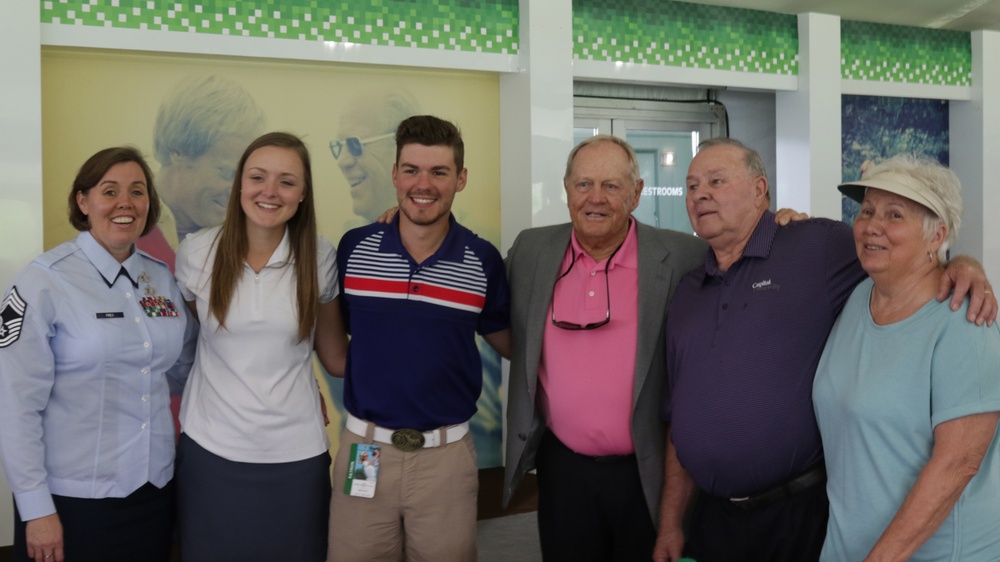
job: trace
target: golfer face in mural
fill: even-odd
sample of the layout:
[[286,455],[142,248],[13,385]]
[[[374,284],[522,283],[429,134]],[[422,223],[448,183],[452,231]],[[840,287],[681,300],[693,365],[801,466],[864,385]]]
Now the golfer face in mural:
[[190,157],[179,154],[172,155],[170,162],[160,170],[164,185],[169,186],[165,191],[164,201],[170,206],[176,220],[179,237],[205,227],[220,224],[224,219],[236,165],[242,151],[254,137],[249,135],[230,134],[220,138],[201,155]]
[[337,135],[330,143],[330,150],[349,186],[352,200],[353,212],[368,222],[372,221],[389,208],[396,206],[396,194],[391,173],[395,158],[394,134],[399,122],[408,117],[419,113],[419,107],[415,98],[407,91],[401,90],[388,93],[368,93],[353,100],[341,115]]
[[237,163],[244,149],[263,129],[264,117],[251,96],[236,82],[217,75],[192,77],[182,81],[161,105],[154,130],[155,156],[162,166],[157,176],[161,189],[161,197],[175,218],[177,239],[202,228],[217,225],[223,221]]

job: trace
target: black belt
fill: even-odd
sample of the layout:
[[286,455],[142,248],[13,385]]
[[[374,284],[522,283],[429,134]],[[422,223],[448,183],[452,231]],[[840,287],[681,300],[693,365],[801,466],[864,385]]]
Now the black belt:
[[599,464],[615,464],[634,460],[636,457],[635,453],[620,455],[612,455],[600,456],[588,455],[576,452],[565,444],[555,436],[554,432],[548,429],[547,434],[551,438],[553,443],[565,451],[579,458]]
[[783,484],[762,493],[744,498],[730,498],[731,504],[744,511],[751,511],[788,498],[798,493],[825,482],[826,478],[825,466],[821,462],[818,467],[814,468]]
[[601,456],[579,455],[589,459],[598,464],[612,464],[630,461],[636,459],[635,454],[630,454],[626,455],[613,455]]

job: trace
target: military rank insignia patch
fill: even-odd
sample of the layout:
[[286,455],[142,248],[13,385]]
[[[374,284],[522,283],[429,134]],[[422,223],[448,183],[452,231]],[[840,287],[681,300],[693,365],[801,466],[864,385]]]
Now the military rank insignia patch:
[[178,312],[174,303],[168,298],[161,296],[148,296],[140,299],[140,303],[148,317],[174,317],[178,316]]
[[3,302],[2,307],[0,307],[0,321],[0,348],[4,348],[17,341],[21,332],[23,320],[27,305],[21,298],[15,286],[14,286]]

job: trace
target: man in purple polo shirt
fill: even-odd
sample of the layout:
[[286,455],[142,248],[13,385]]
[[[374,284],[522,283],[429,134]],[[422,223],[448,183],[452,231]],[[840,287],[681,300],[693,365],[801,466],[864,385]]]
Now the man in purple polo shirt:
[[[827,336],[847,297],[865,275],[857,261],[851,227],[828,219],[805,220],[778,227],[770,210],[767,177],[759,155],[737,141],[722,138],[704,142],[688,171],[687,209],[694,231],[711,246],[702,266],[680,280],[667,318],[668,389],[661,414],[670,424],[666,450],[666,477],[654,560],[676,562],[683,553],[701,562],[780,561],[797,562],[817,560],[825,534],[828,507],[822,449],[811,401],[812,382]],[[973,285],[973,304],[986,303],[970,313],[970,321],[994,320],[997,302],[988,292],[985,276],[974,261],[950,270],[945,277],[965,277],[956,286]],[[684,537],[681,523],[696,489],[698,492]],[[953,309],[964,298],[964,289],[952,299]]]

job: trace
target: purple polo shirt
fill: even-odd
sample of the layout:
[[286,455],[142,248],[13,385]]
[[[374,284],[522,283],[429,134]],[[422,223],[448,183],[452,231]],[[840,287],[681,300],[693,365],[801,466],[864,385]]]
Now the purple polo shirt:
[[763,492],[796,476],[822,459],[822,449],[811,398],[813,378],[830,329],[851,291],[866,276],[857,259],[851,228],[842,222],[815,218],[778,228],[773,213],[766,212],[756,227],[740,259],[725,272],[719,271],[713,251],[709,250],[704,265],[682,278],[672,299],[667,322],[668,389],[661,414],[671,424],[672,438],[681,464],[701,489],[720,497],[742,497]]

